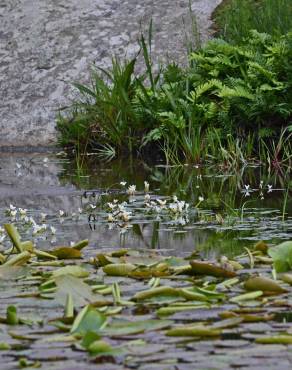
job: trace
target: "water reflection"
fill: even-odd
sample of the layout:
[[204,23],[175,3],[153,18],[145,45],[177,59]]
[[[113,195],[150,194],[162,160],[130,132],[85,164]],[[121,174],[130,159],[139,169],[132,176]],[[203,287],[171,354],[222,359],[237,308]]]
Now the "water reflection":
[[[291,174],[289,169],[284,172],[270,173],[261,168],[245,168],[238,172],[234,172],[216,168],[203,168],[187,166],[173,167],[166,167],[162,165],[151,166],[139,161],[132,164],[117,161],[109,164],[100,164],[93,157],[81,167],[70,161],[53,153],[1,153],[0,180],[1,222],[9,221],[3,210],[11,204],[28,209],[28,214],[40,222],[40,212],[48,214],[46,222],[57,229],[55,237],[47,233],[36,237],[38,244],[46,249],[48,245],[60,245],[86,238],[91,241],[88,253],[93,255],[103,248],[115,248],[119,247],[160,249],[162,253],[185,255],[197,250],[209,255],[218,254],[236,254],[241,252],[243,248],[261,239],[273,242],[291,238],[292,232],[292,201],[288,188]],[[174,195],[190,203],[192,210],[201,196],[205,200],[200,203],[200,211],[191,213],[187,222],[179,222],[145,213],[139,201],[132,205],[134,217],[126,233],[121,227],[108,224],[103,206],[116,197],[122,201],[128,198],[120,184],[122,180],[129,184],[135,184],[142,192],[145,179],[150,183],[150,188],[153,193],[168,197]],[[94,204],[96,217],[88,218],[90,211],[86,212],[76,218],[79,207],[84,209],[88,203]],[[98,190],[96,196],[84,195],[86,189]],[[61,219],[57,216],[60,209],[68,215]]]

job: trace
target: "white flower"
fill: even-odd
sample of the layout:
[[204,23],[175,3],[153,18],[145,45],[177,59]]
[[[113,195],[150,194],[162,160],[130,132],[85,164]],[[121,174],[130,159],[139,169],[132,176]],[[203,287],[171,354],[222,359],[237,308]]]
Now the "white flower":
[[131,216],[131,212],[125,212],[127,211],[123,212],[120,216],[120,218],[123,220],[121,221],[128,222],[130,220]]
[[177,196],[174,195],[173,197],[173,201],[175,202],[179,201],[178,200]]
[[144,190],[145,192],[149,192],[149,188],[150,186],[148,182],[146,181],[144,181]]
[[263,181],[261,179],[260,184],[259,186],[261,190],[263,187]]
[[90,204],[89,205],[91,209],[95,209],[96,207],[96,205]]
[[113,203],[109,203],[111,202],[107,203],[108,207],[113,210],[114,209],[118,206],[117,205]]
[[32,234],[35,235],[39,233],[40,233],[44,232],[47,228],[47,225],[46,224],[40,225],[35,224],[33,227]]
[[267,184],[269,185],[267,185],[268,189],[268,193],[271,193],[272,191],[272,185]]
[[198,202],[203,202],[204,201],[204,197],[203,196],[199,196],[198,200],[200,201]]
[[126,186],[127,182],[123,181],[121,181],[120,184],[122,186]]
[[39,215],[41,216],[41,220],[44,221],[46,219],[47,215],[48,214],[42,213]]
[[3,234],[5,231],[5,229],[0,226],[0,234]]
[[19,208],[19,212],[21,216],[25,216],[27,213],[27,209],[25,209]]
[[146,203],[149,202],[151,198],[149,194],[145,194],[144,199],[144,200]]
[[59,216],[62,217],[66,214],[65,213],[63,210],[59,210]]
[[162,206],[166,205],[166,200],[156,199],[158,200],[156,200],[159,205]]
[[249,191],[245,191],[244,194],[245,198],[246,197],[250,196],[250,192]]
[[136,185],[130,185],[127,190],[127,193],[130,195],[135,195],[136,189]]
[[249,190],[250,186],[251,185],[244,185],[245,189],[248,190]]
[[48,162],[48,158],[46,156],[43,160],[44,163],[47,163]]
[[115,220],[114,216],[112,214],[108,214],[107,221],[110,222],[114,222]]
[[16,207],[11,204],[10,203],[9,209],[12,211],[16,210]]
[[16,162],[16,167],[19,169],[22,167],[21,164],[17,163]]
[[80,208],[78,208],[79,215],[80,214],[82,213],[82,209]]
[[50,226],[50,228],[51,234],[55,235],[56,233],[56,228],[52,226]]
[[196,185],[196,189],[199,189],[201,187],[198,185]]
[[13,210],[11,211],[10,212],[10,216],[13,218],[15,218],[17,214],[17,210]]

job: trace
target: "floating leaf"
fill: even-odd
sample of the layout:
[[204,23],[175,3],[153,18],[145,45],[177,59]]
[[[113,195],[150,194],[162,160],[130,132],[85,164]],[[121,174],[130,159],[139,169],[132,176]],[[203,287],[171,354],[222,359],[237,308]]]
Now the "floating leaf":
[[71,329],[71,333],[73,334],[77,334],[83,336],[88,332],[91,331],[89,332],[99,333],[102,328],[104,328],[107,323],[107,321],[106,316],[101,313],[98,311],[93,307],[89,305],[87,305],[81,310],[75,319]]
[[62,267],[53,271],[52,276],[55,277],[66,275],[72,275],[76,277],[83,278],[87,277],[89,276],[89,272],[79,266],[64,266],[66,267]]
[[12,257],[6,261],[3,265],[4,266],[21,266],[27,263],[31,258],[31,253],[27,251],[25,251],[23,252],[18,254]]
[[103,335],[112,336],[119,336],[136,334],[145,332],[146,331],[150,331],[162,329],[166,328],[172,325],[174,321],[166,320],[143,320],[141,321],[129,321],[117,322],[113,323],[109,326],[106,327],[103,331]]
[[267,293],[281,294],[282,293],[287,292],[287,290],[281,287],[278,283],[271,279],[263,277],[253,277],[247,280],[246,280],[244,284],[244,288],[248,290],[255,291],[259,290],[264,292]]
[[263,291],[254,291],[254,292],[242,294],[231,298],[230,301],[230,302],[237,303],[244,301],[252,300],[257,298],[263,295]]
[[81,258],[81,251],[77,249],[69,247],[60,247],[56,249],[55,249],[52,251],[50,251],[51,254],[55,256],[59,259],[77,259]]
[[193,261],[190,261],[191,268],[191,272],[195,274],[204,275],[208,275],[218,277],[224,277],[228,278],[236,276],[236,272],[228,270],[216,265],[209,262],[204,262],[195,260],[191,260]]
[[281,280],[291,285],[292,285],[292,274],[290,273],[291,274],[287,273],[283,273],[285,274],[281,274],[279,277]]
[[103,271],[108,275],[113,276],[122,276],[127,277],[132,271],[136,269],[136,266],[132,264],[126,263],[122,264],[122,263],[118,264],[109,264],[103,267]]
[[274,268],[278,273],[285,272],[292,270],[292,241],[286,241],[274,247],[269,248],[268,251],[269,256],[273,258]]
[[292,335],[277,335],[279,336],[263,337],[256,338],[256,343],[265,344],[292,344]]
[[89,303],[93,302],[95,298],[89,285],[85,283],[80,279],[72,275],[63,275],[55,278],[55,282],[57,289],[55,295],[56,300],[65,306],[69,294],[73,300],[76,307],[79,307]]
[[168,330],[166,333],[167,336],[181,336],[202,337],[216,337],[220,336],[221,332],[221,330],[215,329],[209,328],[211,327],[197,326],[192,327],[188,326],[181,326],[183,327],[179,327],[172,329]]
[[121,347],[115,348],[113,347],[108,343],[102,340],[97,340],[90,344],[87,349],[89,353],[93,356],[113,356],[121,354],[126,350]]
[[81,250],[87,246],[88,246],[89,242],[89,240],[87,239],[80,241],[73,245],[72,248],[79,250]]
[[13,305],[11,305],[7,307],[6,316],[6,323],[9,325],[15,325],[19,324],[19,320],[17,314],[17,308]]

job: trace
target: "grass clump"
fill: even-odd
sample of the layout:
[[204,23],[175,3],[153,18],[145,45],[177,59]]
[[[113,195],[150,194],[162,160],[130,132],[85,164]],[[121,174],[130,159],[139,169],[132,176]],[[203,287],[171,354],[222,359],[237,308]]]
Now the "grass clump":
[[213,17],[217,25],[216,35],[222,37],[226,40],[235,43],[241,43],[243,39],[249,36],[250,30],[254,29],[260,32],[268,33],[274,36],[278,36],[283,35],[292,30],[292,4],[291,0],[225,0],[216,10],[213,15]]
[[[280,31],[273,34],[252,30],[238,43],[227,41],[221,38],[213,39],[197,50],[189,52],[189,66],[181,67],[174,63],[163,65],[157,70],[153,67],[151,55],[151,26],[147,42],[142,34],[140,41],[140,52],[131,60],[121,61],[114,58],[110,70],[99,69],[92,72],[90,85],[75,84],[81,98],[74,102],[68,111],[59,115],[58,128],[60,132],[60,143],[64,146],[73,146],[82,152],[89,148],[96,149],[102,159],[111,159],[121,154],[146,156],[155,153],[162,154],[167,163],[214,161],[224,162],[227,166],[236,166],[255,158],[278,166],[282,163],[290,164],[292,155],[291,147],[292,97],[292,31],[282,35]],[[144,70],[139,74],[136,67],[139,54],[144,58]]]

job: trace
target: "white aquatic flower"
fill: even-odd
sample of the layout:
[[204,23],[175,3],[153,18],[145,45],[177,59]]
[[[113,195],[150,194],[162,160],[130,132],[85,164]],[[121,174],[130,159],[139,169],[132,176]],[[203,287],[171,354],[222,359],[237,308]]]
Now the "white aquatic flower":
[[10,216],[13,218],[15,218],[17,214],[17,210],[13,210],[11,211],[10,212]]
[[43,160],[44,163],[47,163],[48,162],[48,158],[46,156]]
[[198,185],[196,185],[196,189],[199,189],[201,187]]
[[261,179],[259,187],[261,190],[263,187],[263,181]]
[[44,221],[46,219],[47,215],[48,214],[42,213],[39,215],[41,216],[41,220]]
[[156,200],[159,205],[161,206],[165,206],[166,204],[166,200],[156,199],[158,200]]
[[66,214],[65,213],[63,210],[59,210],[59,216],[62,217]]
[[16,207],[13,205],[11,203],[9,207],[10,211],[12,211],[16,210]]
[[127,211],[123,212],[120,216],[121,220],[124,222],[128,222],[130,220],[131,216],[131,212],[125,212]]
[[110,222],[114,222],[115,220],[114,216],[112,214],[108,214],[107,221]]
[[244,196],[246,197],[250,196],[250,192],[249,191],[245,191]]
[[127,192],[128,194],[133,196],[134,194],[135,196],[136,189],[136,185],[130,185],[127,190]]
[[120,185],[124,187],[125,185],[126,187],[127,182],[123,181],[122,182],[121,180]]
[[144,200],[146,203],[150,201],[151,197],[149,194],[145,194],[144,199]]
[[250,185],[244,185],[245,189],[248,190],[250,189]]
[[71,215],[72,219],[73,218],[77,215],[76,214],[74,211]]
[[16,163],[16,167],[19,169],[23,166],[19,163]]
[[40,225],[35,224],[33,227],[32,234],[35,235],[43,232],[47,229],[47,225],[46,224]]
[[33,225],[36,225],[36,223],[34,219],[32,218],[34,217],[29,217],[27,220],[27,222]]
[[177,196],[174,195],[173,197],[173,201],[175,202],[179,201],[178,200]]
[[145,192],[149,192],[149,188],[150,186],[149,182],[145,181],[144,182],[144,190]]
[[78,208],[78,213],[81,214],[82,212],[82,208]]
[[19,208],[18,210],[21,216],[26,216],[27,212],[27,209],[25,209]]
[[107,202],[108,207],[113,210],[114,209],[118,206],[117,205],[113,203],[109,202],[108,204]]
[[56,233],[56,228],[52,226],[50,226],[50,228],[51,234],[55,235]]
[[89,205],[92,210],[95,209],[96,209],[97,206],[92,204],[89,204]]
[[198,202],[203,202],[204,201],[204,197],[203,196],[199,196],[198,200],[200,201]]
[[115,204],[119,203],[118,202],[118,199],[114,199],[113,202]]
[[272,191],[272,185],[267,184],[269,185],[267,185],[268,189],[268,193],[271,193]]

